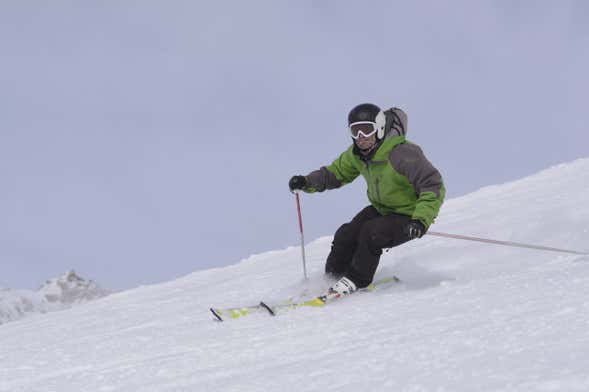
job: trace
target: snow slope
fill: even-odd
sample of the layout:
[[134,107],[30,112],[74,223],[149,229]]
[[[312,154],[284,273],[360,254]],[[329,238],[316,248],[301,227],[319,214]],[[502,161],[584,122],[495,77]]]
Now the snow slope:
[[0,288],[0,324],[34,314],[60,310],[68,308],[74,305],[78,305],[108,295],[110,291],[103,289],[91,280],[88,281],[80,277],[72,269],[59,277],[47,280],[37,291],[6,289]]
[[[399,275],[405,284],[373,293],[354,295],[324,308],[297,309],[274,318],[261,314],[221,323],[213,322],[208,307],[257,303],[262,297],[271,303],[303,289],[300,249],[295,247],[253,256],[229,267],[197,272],[178,280],[119,293],[70,310],[30,318],[0,326],[0,391],[335,391],[344,390],[389,391],[589,391],[589,258],[431,237],[425,237],[384,254],[376,276]],[[583,250],[589,249],[589,158],[552,168],[516,182],[492,187],[446,202],[434,230]],[[307,251],[312,290],[325,285],[321,276],[331,237],[325,237],[308,244]]]

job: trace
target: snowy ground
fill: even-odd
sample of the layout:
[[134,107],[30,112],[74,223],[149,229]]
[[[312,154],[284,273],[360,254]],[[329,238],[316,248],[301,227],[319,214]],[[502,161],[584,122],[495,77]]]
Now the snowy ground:
[[[262,314],[222,323],[213,322],[208,307],[256,303],[262,298],[272,302],[303,289],[299,247],[253,256],[233,266],[194,273],[179,280],[116,294],[74,309],[34,317],[0,326],[0,391],[346,391],[589,391],[589,257],[510,248],[432,237],[426,237],[384,254],[377,276],[396,274],[406,283],[394,288],[350,297],[325,308],[298,309],[273,318]],[[584,250],[589,249],[589,158],[562,165],[513,183],[485,188],[471,195],[447,201],[434,230]],[[329,250],[330,238],[324,237],[307,246],[312,288],[321,287],[323,262]]]

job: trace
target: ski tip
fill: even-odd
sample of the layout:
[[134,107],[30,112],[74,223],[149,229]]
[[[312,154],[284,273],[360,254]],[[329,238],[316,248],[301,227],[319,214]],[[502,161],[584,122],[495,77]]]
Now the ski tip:
[[270,315],[274,316],[276,315],[273,309],[265,303],[262,300],[259,305],[265,309],[270,313]]
[[217,321],[222,322],[223,320],[222,318],[217,312],[214,308],[210,308],[211,313],[215,316],[215,321]]

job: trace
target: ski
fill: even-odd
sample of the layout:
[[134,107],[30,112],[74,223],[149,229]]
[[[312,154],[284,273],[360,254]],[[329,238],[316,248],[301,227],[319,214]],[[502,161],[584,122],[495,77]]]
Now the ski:
[[267,311],[264,307],[259,304],[244,307],[224,308],[211,308],[209,309],[214,316],[216,321],[223,321],[228,318],[234,319],[245,316],[252,313],[258,312],[261,310]]
[[[227,319],[234,319],[246,316],[255,313],[263,312],[264,313],[268,313],[271,315],[275,315],[273,309],[261,301],[259,304],[241,307],[219,308],[208,308],[215,318],[214,320],[221,322]],[[295,297],[290,297],[277,306],[284,306],[293,303]],[[299,297],[305,294],[303,292]]]
[[[308,300],[299,302],[294,302],[292,297],[285,301],[279,304],[271,306],[263,301],[255,305],[251,305],[242,307],[220,308],[210,308],[209,310],[213,315],[215,321],[223,322],[227,319],[237,319],[255,313],[266,313],[274,317],[278,312],[304,307],[321,307],[332,301],[319,296]],[[379,280],[364,288],[357,290],[358,293],[374,291],[390,284],[399,283],[400,279],[395,276],[390,276]]]
[[[296,303],[278,304],[280,305],[270,306],[262,301],[260,305],[269,311],[272,316],[274,316],[279,312],[283,310],[289,310],[304,307],[321,307],[336,300],[337,298],[343,298],[339,296],[331,299],[329,299],[324,296],[318,296],[308,300]],[[401,282],[399,278],[395,276],[387,277],[375,282],[364,288],[357,290],[356,293],[364,293],[371,292],[389,285]]]

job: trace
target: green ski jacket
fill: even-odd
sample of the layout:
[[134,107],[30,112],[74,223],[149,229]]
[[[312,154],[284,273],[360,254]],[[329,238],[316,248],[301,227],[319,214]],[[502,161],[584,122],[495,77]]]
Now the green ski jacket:
[[352,145],[335,160],[331,165],[322,167],[306,176],[307,185],[304,191],[309,193],[338,188],[353,181],[361,174],[367,183],[367,195],[370,202],[381,215],[388,215],[393,213],[407,215],[422,222],[427,229],[437,216],[445,196],[445,190],[442,178],[438,170],[428,161],[420,147],[406,140],[404,133],[405,127],[390,129],[378,149],[369,157],[365,157]]

